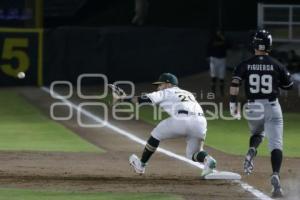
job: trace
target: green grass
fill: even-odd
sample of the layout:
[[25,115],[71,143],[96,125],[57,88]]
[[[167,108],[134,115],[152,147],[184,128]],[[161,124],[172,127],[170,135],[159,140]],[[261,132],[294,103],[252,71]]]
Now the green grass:
[[[238,155],[243,155],[247,152],[248,148],[249,138],[250,134],[246,120],[234,121],[227,121],[218,119],[220,120],[214,120],[208,121],[208,127],[207,138],[206,142],[208,145],[225,152]],[[284,155],[292,157],[300,157],[300,147],[299,145],[300,135],[298,134],[300,126],[299,123],[300,114],[288,113],[284,113]],[[259,155],[269,155],[268,143],[266,138],[259,148]]]
[[0,93],[0,145],[0,150],[17,150],[40,151],[49,151],[72,152],[102,152],[103,150],[85,141],[71,131],[65,128],[65,127],[58,123],[49,119],[45,116],[36,108],[21,97],[16,94],[13,90],[2,90]]
[[143,193],[145,194],[137,193],[92,193],[86,192],[82,193],[78,192],[62,192],[40,191],[26,190],[14,189],[0,189],[0,200],[71,200],[69,199],[76,200],[183,200],[183,198],[173,195],[161,194],[157,194]]
[[[219,119],[217,120],[208,120],[208,129],[206,141],[207,145],[224,152],[236,155],[243,155],[247,152],[248,148],[249,138],[250,134],[247,122],[244,120],[237,121],[237,120],[232,121]],[[292,113],[284,113],[284,155],[292,157],[300,157],[300,146],[299,144],[300,136],[299,132],[300,128],[299,120],[300,118],[300,114]],[[150,106],[141,108],[140,119],[151,124],[155,125],[160,122],[157,120],[153,120],[153,110]],[[259,155],[269,155],[268,147],[266,138],[259,148]],[[225,117],[230,115],[225,113]],[[165,118],[168,115],[164,115]]]

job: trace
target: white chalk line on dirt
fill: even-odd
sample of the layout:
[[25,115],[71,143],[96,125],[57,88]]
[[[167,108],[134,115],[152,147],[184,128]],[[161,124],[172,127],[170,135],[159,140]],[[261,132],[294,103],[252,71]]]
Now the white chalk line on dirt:
[[[142,145],[146,145],[146,141],[134,135],[134,134],[120,128],[114,125],[113,125],[107,121],[105,121],[99,117],[86,110],[82,108],[79,108],[77,105],[66,99],[55,91],[50,92],[49,88],[45,87],[41,87],[42,90],[49,94],[51,94],[57,98],[58,99],[67,104],[74,109],[97,122],[101,124],[105,127],[110,129],[128,138],[133,141]],[[168,150],[158,147],[157,151],[162,153],[172,158],[174,158],[187,163],[198,168],[203,169],[203,164],[195,162],[192,161],[183,156],[174,153]],[[234,182],[240,184],[243,189],[251,193],[256,197],[259,199],[264,200],[273,200],[270,197],[246,183],[242,181],[238,180],[236,180],[232,182]]]

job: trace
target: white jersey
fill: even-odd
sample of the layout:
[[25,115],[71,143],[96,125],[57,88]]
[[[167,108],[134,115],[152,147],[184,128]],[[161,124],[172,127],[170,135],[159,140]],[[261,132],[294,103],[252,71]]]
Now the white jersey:
[[[151,136],[160,141],[171,138],[185,137],[187,142],[186,153],[187,157],[191,160],[194,153],[198,152],[201,142],[205,140],[207,128],[207,122],[204,116],[197,113],[203,114],[203,110],[196,100],[193,94],[185,90],[183,90],[177,87],[174,87],[150,93],[145,95],[150,98],[153,103],[157,104],[167,112],[171,116],[161,121],[151,132]],[[181,114],[177,111],[186,111],[195,114]]]
[[192,93],[185,90],[183,90],[177,87],[171,87],[173,88],[169,88],[155,92],[150,93],[145,95],[149,97],[154,104],[157,104],[162,108],[171,116],[178,114],[178,111],[182,110],[187,111],[193,113],[203,113],[203,111],[201,107],[197,101]]

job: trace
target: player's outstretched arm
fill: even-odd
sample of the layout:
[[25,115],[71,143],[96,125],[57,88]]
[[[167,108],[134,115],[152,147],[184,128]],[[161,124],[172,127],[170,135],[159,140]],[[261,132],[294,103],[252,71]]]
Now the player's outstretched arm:
[[144,96],[140,96],[130,97],[125,93],[123,89],[117,86],[112,84],[108,84],[108,87],[111,88],[112,91],[113,103],[114,104],[118,102],[124,102],[137,103],[141,104],[142,103],[152,103],[151,99],[145,95]]
[[145,95],[146,96],[136,96],[131,98],[129,97],[125,97],[123,100],[123,102],[128,102],[136,104],[149,103],[153,104],[151,103],[153,103],[150,98]]

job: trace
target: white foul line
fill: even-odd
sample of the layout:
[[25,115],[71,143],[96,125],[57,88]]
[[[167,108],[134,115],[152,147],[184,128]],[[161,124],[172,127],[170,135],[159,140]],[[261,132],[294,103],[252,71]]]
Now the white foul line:
[[[74,109],[99,123],[104,124],[104,126],[130,139],[131,140],[136,142],[142,145],[146,145],[146,141],[134,135],[134,134],[124,130],[114,125],[113,125],[107,121],[102,120],[101,118],[82,108],[80,108],[76,105],[70,101],[66,99],[59,94],[53,91],[49,92],[51,91],[46,87],[42,87],[41,89],[46,92],[53,95],[54,96],[58,99],[72,107]],[[203,169],[203,164],[195,162],[192,161],[183,156],[181,156],[170,151],[159,147],[158,146],[157,151],[169,156],[170,157],[177,159],[190,164],[190,165]],[[251,193],[259,199],[264,200],[274,200],[265,194],[246,183],[239,180],[235,180],[234,182],[240,184],[243,189]]]

